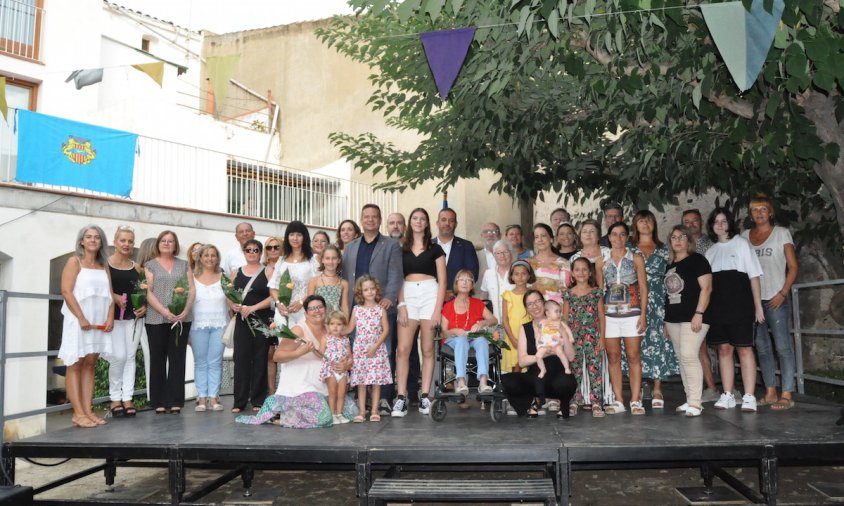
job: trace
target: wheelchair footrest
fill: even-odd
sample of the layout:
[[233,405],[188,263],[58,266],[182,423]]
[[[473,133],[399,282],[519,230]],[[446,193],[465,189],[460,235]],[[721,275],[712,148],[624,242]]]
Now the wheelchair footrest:
[[381,478],[375,480],[369,491],[369,499],[404,501],[442,501],[446,502],[479,501],[506,502],[532,500],[540,500],[555,505],[556,497],[553,480],[549,479],[472,480],[468,479],[403,479]]

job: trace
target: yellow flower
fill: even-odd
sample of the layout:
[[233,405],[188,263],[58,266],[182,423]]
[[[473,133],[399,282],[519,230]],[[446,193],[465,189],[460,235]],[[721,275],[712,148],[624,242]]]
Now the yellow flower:
[[145,283],[141,283],[139,286],[140,289],[147,289],[148,287],[149,286]]
[[186,290],[182,287],[177,287],[174,289],[174,293],[179,294],[185,293],[183,292]]
[[277,324],[274,320],[269,326],[270,329],[274,329],[277,328]]
[[291,289],[291,291],[294,287],[294,284],[291,282],[286,284],[286,288]]

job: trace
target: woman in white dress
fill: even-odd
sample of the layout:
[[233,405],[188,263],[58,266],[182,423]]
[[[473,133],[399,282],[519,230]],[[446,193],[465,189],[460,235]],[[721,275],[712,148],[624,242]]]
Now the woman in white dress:
[[286,306],[280,302],[276,306],[276,322],[284,323],[289,327],[303,323],[305,316],[303,305],[310,279],[318,274],[318,264],[311,249],[309,233],[305,225],[299,221],[293,221],[286,227],[283,245],[283,255],[277,262],[269,283],[271,299],[278,302],[279,282],[284,272],[288,270],[293,286],[290,304]]
[[61,311],[64,316],[62,338],[59,355],[67,367],[66,376],[66,391],[74,412],[72,422],[75,427],[90,428],[107,423],[94,414],[92,408],[95,368],[99,355],[111,353],[111,332],[114,323],[113,300],[106,253],[107,239],[102,229],[94,224],[82,228],[77,235],[75,253],[68,260],[62,272],[61,287],[64,303]]

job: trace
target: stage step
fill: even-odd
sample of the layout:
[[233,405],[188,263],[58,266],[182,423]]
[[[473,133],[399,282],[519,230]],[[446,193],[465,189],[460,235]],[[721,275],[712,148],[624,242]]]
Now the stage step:
[[375,480],[369,491],[370,504],[379,504],[385,501],[425,501],[470,502],[480,501],[501,502],[542,501],[549,505],[556,505],[556,495],[552,479],[469,480],[380,478]]

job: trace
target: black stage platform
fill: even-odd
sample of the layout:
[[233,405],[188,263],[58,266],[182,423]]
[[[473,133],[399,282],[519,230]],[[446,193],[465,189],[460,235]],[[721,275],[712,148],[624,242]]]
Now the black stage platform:
[[[554,481],[558,502],[577,504],[577,497],[570,497],[572,470],[605,469],[700,467],[704,485],[711,485],[713,476],[719,476],[754,503],[776,504],[778,466],[844,465],[844,426],[835,426],[840,407],[800,396],[794,410],[775,413],[764,407],[756,414],[743,414],[737,409],[719,412],[708,403],[701,417],[687,418],[674,412],[680,392],[667,392],[666,409],[634,417],[629,412],[594,420],[587,410],[565,421],[549,415],[533,419],[505,416],[498,424],[476,405],[466,411],[450,403],[447,417],[440,424],[414,411],[402,420],[385,417],[381,423],[346,424],[325,429],[302,430],[284,429],[274,425],[252,426],[237,424],[229,411],[194,413],[190,403],[182,415],[158,415],[143,411],[134,419],[118,419],[96,429],[69,428],[7,444],[3,459],[14,481],[14,458],[83,458],[104,459],[103,465],[90,469],[87,474],[105,470],[106,482],[113,481],[117,467],[159,466],[168,468],[172,504],[200,504],[203,496],[225,483],[240,476],[248,488],[255,469],[355,469],[360,504],[367,504],[373,479],[385,476],[396,478],[403,471],[542,471]],[[185,491],[185,475],[191,468],[220,469],[220,478],[195,491]],[[724,471],[724,467],[758,467],[760,492],[747,488]],[[36,490],[36,504],[38,492],[81,477],[82,472]]]

